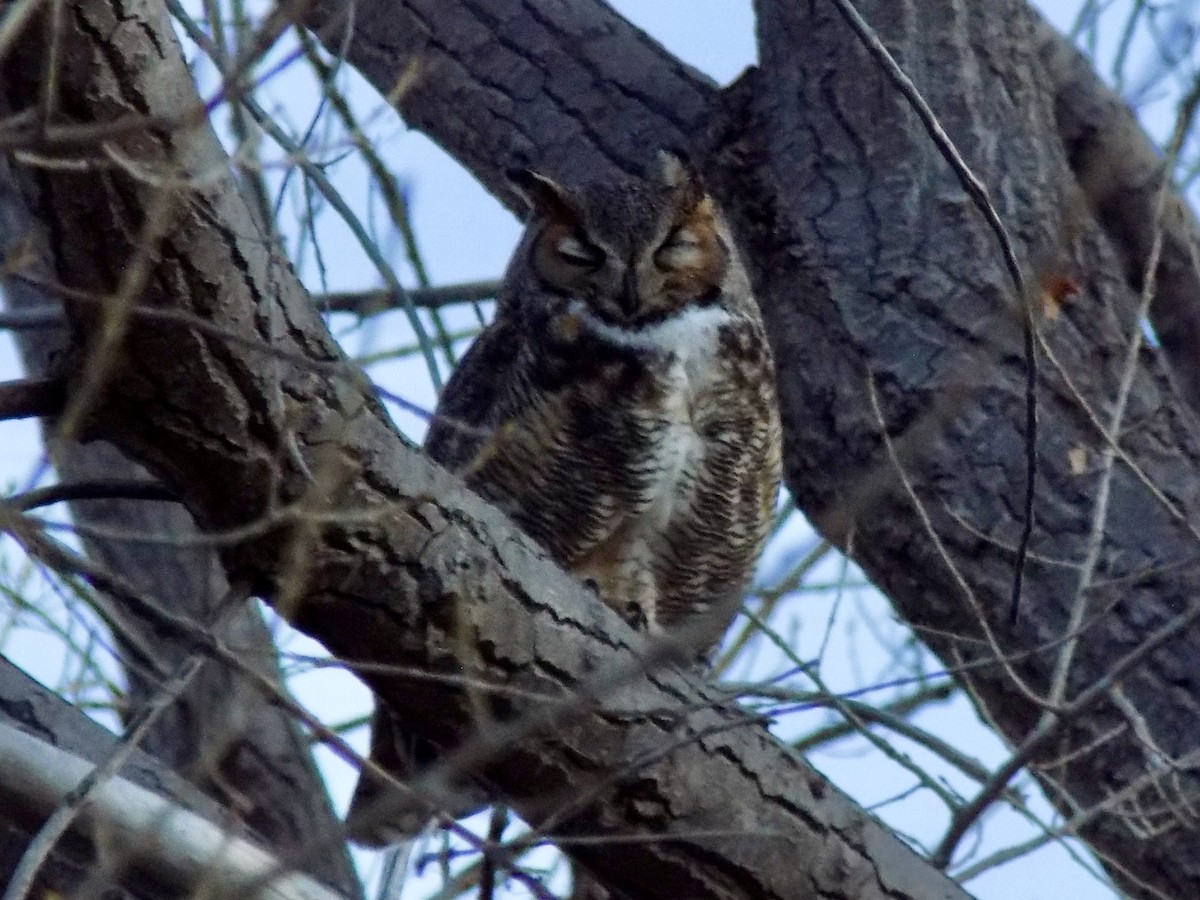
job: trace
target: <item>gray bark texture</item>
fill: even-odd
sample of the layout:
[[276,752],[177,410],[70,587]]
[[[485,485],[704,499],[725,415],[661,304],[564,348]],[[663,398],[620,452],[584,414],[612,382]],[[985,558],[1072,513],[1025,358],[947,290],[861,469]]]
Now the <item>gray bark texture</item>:
[[[790,489],[812,521],[857,560],[934,651],[955,668],[983,713],[1015,747],[1039,733],[1031,769],[1131,896],[1200,896],[1194,816],[1200,571],[1194,522],[1200,509],[1194,344],[1197,303],[1193,219],[1176,208],[1167,220],[1153,319],[1163,345],[1126,360],[1154,226],[1157,169],[1151,147],[1088,67],[1019,0],[866,0],[857,4],[931,105],[997,205],[1033,291],[1017,297],[994,236],[910,110],[829,1],[758,0],[760,68],[721,91],[594,0],[546,4],[501,0],[317,3],[306,22],[385,94],[413,64],[419,77],[397,102],[406,120],[442,144],[503,198],[505,169],[530,164],[568,180],[588,172],[639,171],[660,145],[691,146],[735,223],[758,285],[778,362]],[[208,127],[158,128],[114,136],[105,145],[40,150],[94,163],[87,171],[17,159],[16,184],[47,235],[77,341],[73,398],[85,400],[86,436],[108,440],[178,489],[203,529],[241,532],[221,545],[227,570],[344,659],[408,667],[363,677],[416,732],[447,748],[533,824],[559,836],[614,835],[641,840],[566,845],[567,852],[617,895],[675,897],[961,896],[960,892],[716,693],[675,670],[645,667],[637,639],[496,514],[398,438],[362,376],[346,365],[280,253],[260,239]],[[150,2],[64,3],[58,119],[88,124],[136,114],[171,123],[197,102],[161,9]],[[1040,340],[1037,522],[1019,619],[1006,621],[1024,486],[1023,302],[1035,304]],[[36,26],[2,64],[9,112],[37,104],[45,52]],[[1079,285],[1061,306],[1046,303],[1039,288],[1064,277]],[[127,293],[139,312],[81,300]],[[1128,401],[1109,447],[1110,418],[1128,376]],[[140,258],[152,262],[145,282],[128,281]],[[102,341],[120,316],[119,353]],[[141,167],[111,164],[113,147]],[[1067,633],[1085,602],[1079,634]]]
[[[242,676],[212,661],[149,731],[141,746],[209,794],[285,857],[322,833],[333,846],[342,831],[309,750],[309,739],[294,718],[248,686]],[[187,546],[198,533],[190,516],[176,504],[107,500],[71,504],[72,519],[81,526],[176,538],[179,545],[130,541],[85,531],[82,542],[92,558],[125,577],[175,611],[220,629],[224,640],[260,672],[281,683],[271,637],[257,609],[241,600],[220,609],[231,589],[215,552],[207,546]],[[44,309],[60,300],[43,286],[53,279],[47,230],[36,225],[17,192],[7,160],[0,181],[0,218],[5,257],[22,259],[21,276],[5,281],[4,300],[8,309]],[[111,611],[121,626],[113,631],[128,681],[128,717],[155,695],[162,674],[176,669],[192,650],[159,636],[153,624],[118,606]],[[81,443],[59,437],[52,421],[45,427],[46,446],[61,481],[131,481],[148,478],[146,471],[104,442]],[[70,342],[64,328],[20,331],[15,335],[28,373],[36,375],[54,371]],[[350,896],[361,896],[361,886],[345,848],[295,859],[299,867]],[[136,648],[150,651],[150,669]]]
[[[240,674],[211,661],[151,728],[141,746],[207,793],[287,859],[290,852],[298,867],[351,896],[361,896],[361,885],[345,848],[316,855],[296,855],[318,834],[336,849],[341,828],[309,749],[309,738],[289,713],[273,705]],[[171,609],[218,630],[223,639],[257,671],[281,684],[273,642],[258,610],[240,597],[229,603],[230,587],[215,551],[195,541],[198,531],[190,515],[178,505],[114,499],[71,503],[72,520],[85,530],[80,538],[90,557],[129,580]],[[54,281],[50,244],[52,230],[38,226],[20,196],[8,160],[0,163],[0,244],[7,259],[21,258],[20,277],[5,279],[3,300],[9,310],[44,309],[60,301],[46,286]],[[156,695],[163,674],[177,669],[194,649],[161,636],[153,622],[115,604],[110,608],[115,640],[128,682],[126,717],[133,715]],[[53,421],[44,428],[46,448],[61,482],[134,481],[150,478],[144,469],[103,441],[82,444],[59,435]],[[55,372],[71,341],[64,328],[18,331],[17,342],[27,371],[34,376]],[[175,542],[141,542],[122,539],[120,532],[175,538]]]
[[[95,146],[46,144],[38,157],[15,157],[22,200],[45,230],[78,345],[66,368],[75,375],[65,423],[82,409],[86,437],[107,439],[178,489],[203,529],[243,529],[239,540],[220,540],[230,578],[267,597],[279,611],[344,658],[403,666],[448,676],[439,679],[374,672],[366,680],[420,732],[447,748],[468,741],[475,750],[462,758],[530,821],[562,836],[620,834],[629,841],[573,844],[569,852],[619,894],[662,897],[963,896],[958,888],[848,801],[718,692],[670,669],[652,671],[629,629],[489,508],[399,438],[361,373],[346,364],[281,254],[260,235],[208,124],[185,124],[198,101],[162,8],[150,3],[65,4],[59,31],[58,121],[105,124],[143,115],[153,123]],[[4,62],[5,99],[14,113],[41,95],[45,58],[44,23],[34,22]],[[216,644],[140,598],[137,586],[104,585],[147,616],[160,615],[159,632],[213,648]],[[463,689],[460,675],[505,688],[500,694]],[[138,311],[114,323],[122,298],[136,300]],[[74,164],[53,165],[56,153]]]

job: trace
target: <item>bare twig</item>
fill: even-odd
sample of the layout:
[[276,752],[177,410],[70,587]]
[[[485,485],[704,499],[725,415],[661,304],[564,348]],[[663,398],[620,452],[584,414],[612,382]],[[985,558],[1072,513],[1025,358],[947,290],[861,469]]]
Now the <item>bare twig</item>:
[[[1107,442],[1104,452],[1104,465],[1085,557],[1067,630],[1073,637],[1066,642],[1056,664],[1047,706],[1037,726],[1009,761],[999,769],[993,779],[971,803],[956,812],[934,859],[935,864],[947,867],[959,841],[976,819],[987,807],[1012,776],[1066,722],[1068,710],[1074,715],[1083,710],[1079,703],[1086,697],[1094,701],[1102,695],[1098,685],[1116,683],[1113,672],[1098,681],[1067,706],[1059,710],[1065,695],[1070,666],[1087,609],[1087,592],[1099,555],[1107,512],[1108,488],[1119,450],[1117,435],[1137,368],[1136,364],[1142,341],[1140,324],[1148,311],[1155,289],[1155,275],[1162,244],[1162,220],[1169,194],[1171,169],[1168,161],[1157,204],[1154,235],[1138,314],[1134,323],[1109,427],[1098,424]],[[1200,101],[1200,79],[1197,79],[1182,102],[1168,150],[1168,160],[1177,156]],[[1129,655],[1139,654],[1145,644]]]
[[[438,309],[454,305],[473,303],[495,299],[499,292],[500,282],[496,280],[483,280],[407,290],[406,295],[414,307],[421,309]],[[313,295],[313,304],[323,312],[347,312],[362,317],[368,317],[383,312],[404,308],[404,297],[389,290],[351,292],[333,292]],[[18,331],[65,327],[67,320],[60,307],[50,305],[28,309],[0,311],[0,330]]]
[[[410,784],[401,781],[357,753],[338,735],[284,693],[279,686],[247,663],[200,624],[161,607],[123,579],[46,536],[29,520],[15,515],[0,522],[27,553],[56,570],[78,574],[103,591],[130,605],[138,614],[157,623],[179,643],[233,668],[273,703],[293,715],[337,755],[351,765],[362,767],[412,798],[429,805],[429,814],[484,855],[493,852],[488,843],[440,812],[440,787],[453,772],[476,771],[529,735],[562,726],[585,713],[614,690],[650,670],[679,658],[679,645],[670,637],[648,643],[642,655],[624,664],[599,669],[591,679],[573,686],[574,692],[532,708],[525,717],[501,724],[477,735]],[[511,866],[511,860],[500,861],[533,896],[547,900],[554,898],[535,877]],[[748,717],[720,727],[743,727],[758,720]],[[690,637],[685,630],[678,638],[685,646]],[[316,841],[310,851],[321,850]]]
[[[435,287],[417,288],[406,291],[408,299],[418,308],[433,310],[453,305],[478,302],[496,299],[502,282],[495,280],[483,280]],[[404,308],[405,298],[389,290],[357,292],[335,292],[313,295],[313,302],[321,311],[348,312],[364,317],[390,310]]]
[[[329,179],[324,170],[304,153],[266,110],[249,94],[239,94],[236,99],[270,138],[294,156],[300,167],[346,224],[361,247],[385,281],[390,292],[400,298],[405,298],[398,308],[403,309],[422,349],[428,371],[435,388],[440,390],[441,384],[438,366],[432,352],[432,346],[423,324],[393,268],[384,256],[376,242],[371,239],[361,221]],[[218,65],[220,54],[213,50],[211,40],[193,21],[177,0],[167,0],[167,7],[188,34]],[[225,73],[227,81],[232,77]]]
[[1004,652],[989,622],[981,603],[939,535],[902,462],[890,435],[880,402],[873,373],[867,376],[868,397],[878,424],[882,441],[896,475],[912,504],[922,526],[946,568],[965,598],[975,611],[978,622],[995,661],[1001,665],[1013,685],[1032,702],[1038,705],[1043,703],[1042,699],[1026,682],[1014,668],[1010,656]]
[[946,835],[930,860],[933,864],[943,869],[947,867],[960,840],[983,812],[1005,789],[1013,776],[1033,759],[1063,726],[1087,710],[1136,666],[1142,663],[1155,651],[1200,621],[1200,601],[1196,601],[1190,608],[1159,628],[1136,648],[1114,663],[1110,669],[1070,703],[1043,719],[1025,739],[1006,763],[1000,767],[976,797],[955,812]]
[[0,421],[33,417],[45,417],[57,415],[62,412],[66,401],[66,387],[64,379],[54,378],[30,378],[0,383]]
[[[1200,101],[1200,78],[1196,78],[1181,103],[1163,165],[1162,181],[1156,200],[1151,248],[1146,262],[1139,308],[1132,324],[1123,367],[1107,431],[1109,440],[1102,453],[1101,475],[1082,569],[1080,573],[1067,630],[1069,634],[1079,630],[1088,608],[1088,593],[1101,552],[1108,513],[1108,505],[1120,431],[1136,373],[1143,340],[1142,324],[1147,316],[1156,291],[1158,266],[1163,246],[1163,224],[1172,185],[1171,175]],[[1065,644],[1055,666],[1048,702],[1051,707],[1057,706],[1065,698],[1070,668],[1079,639],[1073,638]]]
[[109,481],[87,481],[53,485],[32,490],[7,498],[6,502],[10,503],[15,509],[24,512],[58,503],[85,500],[100,500],[127,499],[179,502],[178,496],[160,483],[146,480],[113,480]]

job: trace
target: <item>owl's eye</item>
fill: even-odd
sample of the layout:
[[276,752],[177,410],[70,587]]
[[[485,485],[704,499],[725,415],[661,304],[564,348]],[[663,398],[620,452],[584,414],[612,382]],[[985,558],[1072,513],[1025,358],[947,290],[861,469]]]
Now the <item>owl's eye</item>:
[[603,262],[604,253],[598,248],[575,235],[565,235],[555,243],[554,248],[557,254],[566,262],[574,266],[585,268],[596,268]]
[[703,253],[699,237],[688,227],[678,227],[671,232],[655,254],[655,262],[659,267],[667,269],[678,269],[698,264]]

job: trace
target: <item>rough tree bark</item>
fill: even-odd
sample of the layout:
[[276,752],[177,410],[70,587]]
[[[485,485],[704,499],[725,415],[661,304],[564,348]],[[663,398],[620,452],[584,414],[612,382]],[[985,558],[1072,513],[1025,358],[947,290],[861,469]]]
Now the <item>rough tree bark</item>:
[[[1106,128],[1123,115],[1020,1],[878,0],[856,4],[881,33],[991,191],[1031,282],[1067,274],[1081,290],[1038,324],[1048,352],[1041,361],[1038,518],[1021,617],[1005,622],[1023,484],[1021,310],[992,235],[908,109],[828,1],[759,0],[761,69],[722,93],[593,0],[546,5],[486,0],[366,3],[317,5],[308,22],[340,48],[339,24],[353,22],[348,59],[385,93],[414,60],[422,77],[401,98],[402,111],[501,194],[504,168],[532,162],[561,175],[640,167],[650,150],[702,133],[706,171],[735,218],[761,287],[780,366],[791,488],[812,520],[851,553],[946,662],[980,664],[962,676],[982,710],[1015,745],[1038,723],[1078,597],[1091,604],[1060,701],[1101,686],[1085,715],[1071,718],[1033,768],[1048,790],[1132,895],[1178,897],[1200,894],[1191,818],[1197,691],[1195,629],[1180,626],[1199,614],[1194,519],[1200,506],[1196,420],[1154,352],[1137,355],[1116,467],[1106,476],[1104,436],[1135,322],[1147,224],[1113,199],[1126,191],[1147,201],[1146,167],[1105,166]],[[88,421],[93,431],[138,456],[181,492],[205,528],[227,528],[270,519],[273,528],[225,552],[226,564],[339,655],[474,676],[556,697],[611,658],[632,663],[631,637],[497,517],[396,439],[368,389],[348,373],[283,261],[249,238],[248,215],[226,182],[203,183],[175,199],[141,303],[202,318],[209,329],[134,317]],[[594,787],[590,804],[555,822],[555,833],[657,834],[662,841],[570,849],[604,883],[645,896],[936,895],[952,891],[755,727],[683,676],[665,672],[635,677],[485,767],[489,782],[535,824],[553,814],[524,790],[530,778],[564,796]],[[86,123],[124,112],[173,113],[194,101],[155,8],[68,3],[62,116]],[[20,179],[30,206],[52,229],[56,277],[74,291],[115,293],[132,247],[111,237],[136,233],[161,192],[117,166],[85,174],[26,166]],[[451,683],[373,674],[369,683],[432,740],[454,747],[474,733],[472,699]],[[125,154],[196,174],[221,168],[210,134],[133,135],[116,142]],[[1161,284],[1165,351],[1184,349],[1197,307],[1187,264]],[[8,102],[21,109],[37,96],[38,42],[32,39],[4,64]],[[1181,631],[1108,685],[1103,676],[1165,625]],[[1188,220],[1172,220],[1170,264],[1188,255]],[[98,334],[93,305],[72,304],[79,338]],[[492,716],[517,719],[528,704],[510,695],[489,705]],[[622,770],[641,759],[636,778],[596,783],[582,772]],[[695,836],[732,820],[747,834],[741,839]],[[1093,530],[1096,498],[1107,482],[1108,514]],[[1098,166],[1110,184],[1085,205]],[[880,436],[891,434],[910,493]],[[881,397],[882,424],[872,408],[869,382]],[[679,739],[677,752],[643,755]]]
[[[111,733],[0,657],[0,719],[41,740],[48,740],[56,747],[97,764],[102,763],[118,741]],[[63,843],[47,866],[39,874],[38,891],[57,891],[61,896],[74,896],[77,890],[112,897],[119,888],[96,863],[96,847],[78,840],[71,840]],[[196,790],[148,753],[135,751],[119,775],[219,824],[227,814],[221,806]],[[0,824],[0,871],[8,875],[16,866],[31,837],[42,823],[36,818],[23,816],[21,806],[4,784],[0,784],[0,795],[5,813]],[[156,896],[155,892],[145,893],[139,891],[136,896]]]
[[[1039,316],[1042,334],[1071,382],[1042,359],[1038,523],[1020,620],[1005,623],[1021,511],[1023,414],[1020,308],[993,236],[902,98],[868,56],[831,2],[757,2],[760,69],[723,94],[597,4],[583,0],[546,9],[479,0],[434,5],[414,0],[400,5],[358,4],[348,57],[382,90],[413,60],[430,74],[401,99],[401,111],[497,190],[505,167],[531,160],[566,174],[634,166],[646,147],[705,130],[712,136],[710,176],[722,189],[759,278],[780,370],[789,484],[808,516],[857,560],[947,664],[977,664],[1001,651],[1016,663],[976,668],[964,679],[982,710],[1015,745],[1030,733],[1046,696],[1077,595],[1093,609],[1069,670],[1066,700],[1078,695],[1158,628],[1194,611],[1197,434],[1192,414],[1150,350],[1138,358],[1117,462],[1095,570],[1081,583],[1106,443],[1091,414],[1108,427],[1154,230],[1151,213],[1162,173],[1128,110],[1100,85],[1091,69],[1024,4],[919,0],[856,3],[921,90],[990,192],[1016,242],[1027,280],[1079,279],[1081,290],[1056,317]],[[1196,745],[1196,629],[1189,629],[1146,662],[1069,727],[1034,769],[1066,815],[1088,814],[1080,829],[1125,889],[1146,896],[1190,896],[1200,889],[1200,868],[1187,850],[1196,836],[1187,808],[1196,786],[1188,768]],[[1195,399],[1197,310],[1194,218],[1171,212],[1157,300],[1150,311],[1184,396]],[[924,529],[886,454],[867,390],[869,373],[878,385],[886,425],[931,527]],[[314,26],[337,20],[343,7],[328,3],[310,19]],[[1156,498],[1141,475],[1169,497]]]
[[[361,896],[361,886],[345,847],[317,855],[297,853],[318,834],[336,848],[341,828],[311,754],[308,737],[294,718],[249,686],[242,675],[211,661],[149,731],[141,746],[217,800],[286,859],[350,897]],[[230,587],[215,551],[195,541],[198,532],[192,519],[179,505],[118,500],[72,503],[72,520],[87,530],[80,537],[90,557],[130,580],[174,610],[210,625],[258,671],[282,685],[272,639],[258,610],[240,597],[229,601]],[[60,300],[43,285],[54,277],[46,233],[36,227],[15,188],[8,162],[0,163],[0,247],[5,258],[20,258],[22,277],[5,280],[4,301],[9,309],[44,309]],[[153,623],[117,606],[112,610],[120,624],[114,639],[128,681],[126,719],[156,695],[161,680],[139,662],[138,648],[148,652],[159,672],[174,672],[193,648],[160,637]],[[53,421],[44,428],[47,450],[61,481],[134,481],[149,478],[145,470],[102,441],[85,445],[57,436]],[[69,336],[63,327],[21,331],[16,338],[27,372],[38,376],[51,372],[69,348]],[[176,538],[177,544],[135,542],[104,536],[105,529]]]

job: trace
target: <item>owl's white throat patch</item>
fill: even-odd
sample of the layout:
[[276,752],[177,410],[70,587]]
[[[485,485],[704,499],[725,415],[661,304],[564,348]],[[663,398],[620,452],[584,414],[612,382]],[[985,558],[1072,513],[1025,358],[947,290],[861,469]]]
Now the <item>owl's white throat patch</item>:
[[657,322],[635,327],[622,327],[598,318],[583,301],[573,300],[568,310],[583,319],[589,329],[604,336],[615,344],[632,348],[668,350],[684,356],[697,352],[713,352],[716,348],[716,338],[721,326],[733,320],[733,314],[721,306],[689,306]]

